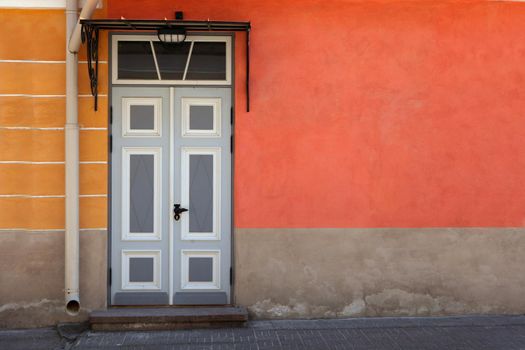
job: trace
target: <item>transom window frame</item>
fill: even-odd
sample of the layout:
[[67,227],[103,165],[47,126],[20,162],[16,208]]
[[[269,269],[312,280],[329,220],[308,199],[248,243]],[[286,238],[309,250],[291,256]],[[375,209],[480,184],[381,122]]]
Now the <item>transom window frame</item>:
[[[118,79],[118,41],[132,41],[159,42],[158,36],[149,34],[137,35],[114,34],[112,37],[111,47],[112,51],[111,63],[112,77],[112,84],[117,85],[209,85],[218,86],[231,85],[232,79],[232,36],[222,36],[190,35],[186,37],[185,42],[191,42],[193,48],[193,43],[198,42],[226,42],[226,80],[162,80],[160,74],[158,66],[156,67],[159,79]],[[156,58],[154,50],[152,49],[153,56],[156,63]],[[187,70],[189,61],[187,61],[185,70]],[[192,56],[188,55],[188,60]],[[192,50],[190,49],[190,54]]]

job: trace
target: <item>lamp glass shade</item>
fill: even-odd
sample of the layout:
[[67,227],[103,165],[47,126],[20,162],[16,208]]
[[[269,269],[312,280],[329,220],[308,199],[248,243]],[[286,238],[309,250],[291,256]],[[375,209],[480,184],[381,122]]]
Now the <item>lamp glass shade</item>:
[[186,38],[186,30],[183,28],[162,28],[158,30],[157,35],[159,39],[162,43],[170,44],[174,44],[184,42]]

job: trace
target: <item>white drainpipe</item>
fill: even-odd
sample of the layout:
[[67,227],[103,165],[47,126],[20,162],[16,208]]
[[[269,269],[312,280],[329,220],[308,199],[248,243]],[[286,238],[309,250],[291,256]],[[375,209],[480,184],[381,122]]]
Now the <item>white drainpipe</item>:
[[84,4],[76,25],[72,34],[69,38],[68,46],[68,50],[72,53],[78,53],[81,43],[81,30],[80,19],[90,19],[98,4],[98,0],[87,0]]
[[[77,54],[80,43],[80,27],[77,16],[78,4],[77,0],[66,0],[66,45],[69,49],[66,53],[66,113],[65,136],[65,294],[66,312],[71,315],[77,315],[80,309],[79,292],[79,137],[78,114],[78,59]],[[97,0],[88,0],[81,13],[81,18],[90,18],[97,4]],[[71,51],[71,42],[78,43],[76,50]]]

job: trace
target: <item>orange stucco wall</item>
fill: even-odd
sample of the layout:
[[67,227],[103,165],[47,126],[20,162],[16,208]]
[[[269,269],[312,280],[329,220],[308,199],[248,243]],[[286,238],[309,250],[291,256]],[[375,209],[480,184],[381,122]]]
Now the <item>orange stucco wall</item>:
[[[0,231],[21,229],[34,230],[60,230],[64,228],[65,195],[64,174],[65,76],[65,14],[63,9],[22,9],[0,8]],[[79,55],[79,114],[80,136],[80,225],[81,229],[105,228],[107,224],[107,61],[107,33],[101,35],[99,101],[99,112],[94,112],[86,66],[86,56],[84,46]],[[94,12],[96,17],[106,17],[106,6]]]
[[244,72],[244,36],[240,33],[236,42],[236,114],[235,211],[236,227],[418,227],[453,226],[524,226],[525,219],[525,4],[516,2],[406,1],[275,1],[144,0],[140,1],[111,0],[107,15],[117,18],[172,18],[175,10],[183,10],[187,19],[248,20],[252,21],[252,112],[245,113]]

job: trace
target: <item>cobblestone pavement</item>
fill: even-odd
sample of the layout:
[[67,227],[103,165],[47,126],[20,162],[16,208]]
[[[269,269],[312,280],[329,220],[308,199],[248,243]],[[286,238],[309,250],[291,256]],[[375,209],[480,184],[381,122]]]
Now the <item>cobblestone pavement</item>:
[[367,318],[357,319],[252,321],[244,328],[226,329],[132,332],[84,332],[75,336],[61,337],[55,329],[15,330],[0,331],[0,349],[167,349],[404,349],[444,349],[471,350],[500,349],[504,350],[525,349],[525,316],[500,316],[494,317],[480,316],[476,317],[403,318]]

